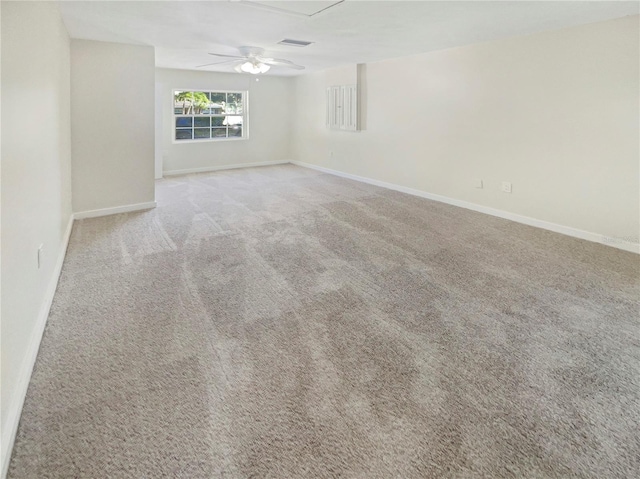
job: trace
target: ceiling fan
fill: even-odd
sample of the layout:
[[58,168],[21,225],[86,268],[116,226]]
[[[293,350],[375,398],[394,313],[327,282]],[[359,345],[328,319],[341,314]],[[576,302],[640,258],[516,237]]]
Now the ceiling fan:
[[258,74],[267,72],[273,66],[281,66],[301,70],[306,67],[298,65],[288,60],[272,58],[263,56],[265,49],[258,47],[243,46],[238,48],[241,56],[212,53],[208,54],[219,57],[230,58],[226,60],[198,66],[197,68],[228,63],[238,63],[234,68],[238,73],[245,73]]

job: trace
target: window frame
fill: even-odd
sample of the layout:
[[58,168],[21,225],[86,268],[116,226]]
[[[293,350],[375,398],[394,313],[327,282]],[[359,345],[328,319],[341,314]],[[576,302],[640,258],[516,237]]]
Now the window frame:
[[[240,141],[249,139],[249,90],[232,90],[192,88],[173,88],[171,91],[171,135],[173,144],[196,143],[220,142],[229,141]],[[193,138],[189,139],[176,139],[176,117],[189,117],[194,118],[192,130],[195,128],[195,118],[200,117],[205,117],[212,118],[230,116],[239,116],[241,115],[215,114],[200,114],[184,115],[175,113],[175,96],[176,92],[184,92],[221,93],[227,94],[232,93],[241,94],[243,99],[242,128],[242,136],[236,137],[227,137],[205,138],[197,139]]]

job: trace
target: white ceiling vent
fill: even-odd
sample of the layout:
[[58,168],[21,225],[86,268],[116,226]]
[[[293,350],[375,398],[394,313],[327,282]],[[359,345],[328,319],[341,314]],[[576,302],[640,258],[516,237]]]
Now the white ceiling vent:
[[312,42],[299,40],[289,39],[284,39],[277,43],[280,44],[290,46],[301,47],[305,47],[315,42]]

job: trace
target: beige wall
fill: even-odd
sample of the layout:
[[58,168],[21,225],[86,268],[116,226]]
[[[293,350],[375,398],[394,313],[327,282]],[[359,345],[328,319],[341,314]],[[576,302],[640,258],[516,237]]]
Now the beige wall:
[[[297,77],[293,137],[293,156],[296,160],[428,192],[606,236],[638,242],[639,222],[639,71],[638,16],[370,64],[365,67],[364,101],[366,130],[357,133],[328,131],[325,126],[325,89],[337,77],[331,71]],[[501,180],[513,183],[512,195],[498,190]],[[484,189],[475,189],[471,180],[483,179]]]
[[[290,159],[291,110],[293,79],[284,77],[264,76],[257,78],[251,75],[243,74],[218,73],[168,69],[156,69],[156,87],[159,91],[158,98],[157,112],[162,114],[162,136],[161,140],[163,168],[164,172],[263,162],[282,161]],[[173,89],[232,90],[249,90],[249,139],[242,140],[177,143],[173,143],[173,126],[172,93]]]
[[[69,106],[70,101],[69,54],[69,39],[55,3],[45,2],[1,2],[2,67],[1,204],[2,227],[1,238],[1,328],[2,332],[1,355],[1,394],[2,460],[8,459],[11,436],[17,421],[28,379],[44,322],[43,308],[57,281],[56,263],[64,253],[62,249],[71,215],[71,192]],[[42,267],[37,266],[37,249],[43,244]]]
[[82,40],[71,40],[71,118],[73,173],[73,207],[75,212],[154,202],[154,78],[155,64],[154,51],[151,47]]

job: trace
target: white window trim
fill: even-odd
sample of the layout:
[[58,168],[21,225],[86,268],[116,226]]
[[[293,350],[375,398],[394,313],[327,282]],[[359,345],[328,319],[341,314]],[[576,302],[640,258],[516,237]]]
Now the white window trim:
[[[172,144],[183,144],[236,141],[249,140],[249,90],[227,90],[195,88],[173,88],[171,92],[171,130]],[[176,115],[174,105],[175,93],[179,91],[183,91],[227,93],[243,93],[243,137],[228,137],[176,140],[175,135],[176,128],[175,121],[175,116],[198,116],[196,115]],[[211,115],[200,115],[203,116],[213,116]]]

